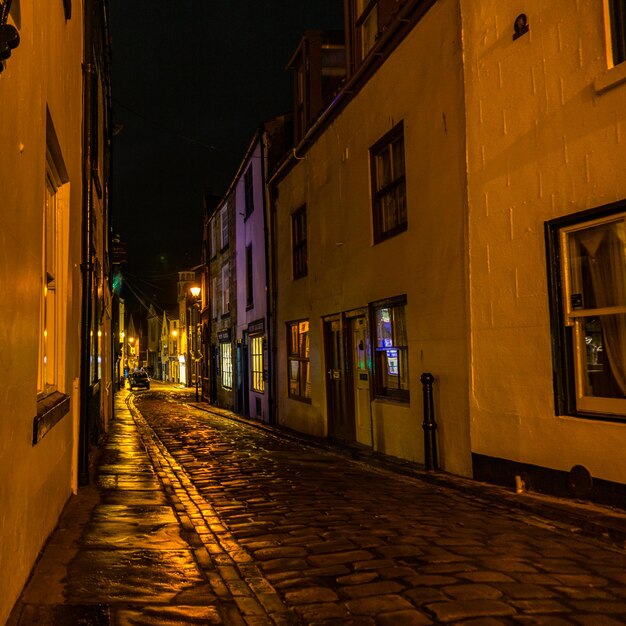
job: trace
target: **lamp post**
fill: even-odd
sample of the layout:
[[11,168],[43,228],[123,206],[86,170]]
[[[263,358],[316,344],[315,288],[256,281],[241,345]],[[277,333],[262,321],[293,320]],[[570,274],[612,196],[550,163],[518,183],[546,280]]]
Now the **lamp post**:
[[119,373],[120,375],[118,381],[119,389],[123,389],[125,386],[125,370],[126,358],[125,333],[123,330],[120,332],[121,348],[121,370]]
[[198,348],[198,323],[197,319],[199,307],[199,299],[201,291],[201,287],[195,286],[190,288],[190,292],[194,301],[192,307],[192,344],[194,360],[195,390],[195,401],[199,402],[198,377],[198,363],[201,357]]
[[174,342],[177,342],[178,331],[176,329],[172,329],[171,334],[172,339],[171,346],[172,348],[168,357],[170,365],[168,375],[169,382],[174,382],[174,371],[175,369],[173,365],[175,359],[178,367],[178,343],[176,343],[176,350],[174,350]]
[[128,357],[128,365],[129,372],[130,374],[131,367],[131,363],[135,363],[134,355],[135,357],[135,351],[133,346],[135,338],[134,337],[130,337],[128,338],[129,346],[129,355],[133,355]]

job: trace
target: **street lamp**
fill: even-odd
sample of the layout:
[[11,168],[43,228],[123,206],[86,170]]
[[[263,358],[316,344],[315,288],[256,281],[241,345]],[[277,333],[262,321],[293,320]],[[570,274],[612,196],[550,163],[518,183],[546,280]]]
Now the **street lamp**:
[[121,369],[119,377],[118,388],[125,388],[125,377],[126,355],[125,337],[125,333],[123,330],[120,332],[121,348],[122,352],[121,357]]
[[[172,338],[170,342],[171,350],[168,351],[168,382],[176,382],[176,378],[175,374],[177,375],[179,371],[178,368],[179,367],[178,360],[178,344],[176,343],[178,335],[178,330],[174,328],[171,331],[171,338]],[[176,362],[176,366],[174,366],[174,362]]]
[[198,285],[190,288],[191,295],[194,301],[191,309],[192,315],[192,344],[194,360],[195,384],[195,399],[197,403],[199,401],[198,378],[198,363],[201,358],[201,355],[198,349],[198,320],[199,300],[201,289]]

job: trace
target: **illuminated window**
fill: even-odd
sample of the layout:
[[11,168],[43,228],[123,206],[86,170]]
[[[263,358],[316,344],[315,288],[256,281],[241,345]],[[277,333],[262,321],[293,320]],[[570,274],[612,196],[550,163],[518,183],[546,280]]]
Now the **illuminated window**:
[[378,2],[375,0],[356,0],[356,24],[359,47],[362,60],[367,55],[376,42],[378,34]]
[[374,236],[376,243],[389,238],[407,229],[407,215],[405,173],[403,124],[401,122],[370,149],[373,210]]
[[291,322],[287,324],[288,360],[288,382],[289,386],[288,391],[289,397],[310,403],[311,393],[310,366],[309,355],[309,320],[300,320],[302,321]]
[[554,331],[553,352],[557,413],[613,417],[626,415],[626,202],[548,222],[547,229],[551,256],[550,271],[550,289],[552,305],[552,322]]
[[291,218],[292,224],[292,247],[293,275],[294,279],[306,276],[308,272],[307,255],[307,215],[306,206],[303,206],[292,214]]
[[231,343],[220,343],[221,383],[223,388],[232,389],[232,347]]
[[611,42],[613,66],[626,61],[626,0],[609,0],[609,14],[611,33]]
[[406,297],[401,297],[373,304],[375,359],[374,365],[375,377],[375,393],[377,397],[389,398],[409,402],[408,349],[405,312],[406,306]]
[[264,372],[263,345],[264,341],[262,336],[254,336],[250,338],[251,356],[252,384],[252,390],[263,393],[265,388],[264,381]]

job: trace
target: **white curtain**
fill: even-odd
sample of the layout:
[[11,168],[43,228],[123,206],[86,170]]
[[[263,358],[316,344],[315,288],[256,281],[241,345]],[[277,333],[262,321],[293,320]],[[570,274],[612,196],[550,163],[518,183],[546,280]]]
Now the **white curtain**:
[[[624,223],[619,221],[577,232],[576,237],[581,244],[587,256],[592,287],[595,298],[595,309],[626,304],[626,256],[624,252]],[[623,394],[626,395],[626,315],[620,314],[600,315],[601,323],[607,357],[613,375]],[[590,303],[586,302],[584,306],[588,307]]]

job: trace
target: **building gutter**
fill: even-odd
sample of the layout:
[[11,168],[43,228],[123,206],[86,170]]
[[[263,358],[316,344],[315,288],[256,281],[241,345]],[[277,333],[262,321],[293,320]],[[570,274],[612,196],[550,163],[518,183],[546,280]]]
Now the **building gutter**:
[[[270,255],[274,247],[270,243],[270,232],[268,210],[268,185],[264,184],[263,203],[263,218],[265,249],[264,259],[265,263],[266,318],[267,350],[268,360],[267,364],[268,400],[268,423],[275,423],[274,402],[275,394],[273,369],[274,359],[274,339],[275,335],[273,324],[274,323],[272,290],[273,280],[270,276],[273,266],[270,262]],[[262,181],[266,180],[269,155],[266,143],[268,135],[264,134],[261,139],[261,170]]]

